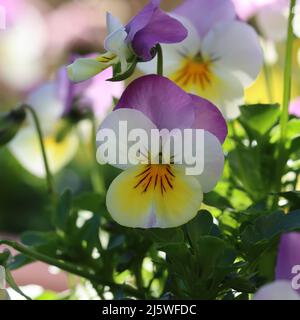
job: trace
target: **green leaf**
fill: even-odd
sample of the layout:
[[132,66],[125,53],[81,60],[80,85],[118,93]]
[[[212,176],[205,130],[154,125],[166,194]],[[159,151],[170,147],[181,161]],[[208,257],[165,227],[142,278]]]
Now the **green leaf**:
[[204,195],[204,203],[209,206],[215,207],[219,209],[233,208],[232,207],[232,206],[228,199],[215,192],[215,190]]
[[29,246],[35,246],[47,244],[49,241],[55,238],[56,238],[56,234],[53,232],[41,232],[31,231],[27,231],[22,234],[21,239],[22,243]]
[[73,201],[73,205],[76,209],[81,210],[85,210],[93,212],[98,214],[106,212],[105,200],[105,196],[95,193],[84,193],[79,196],[74,198]]
[[215,269],[218,265],[218,261],[224,254],[226,248],[225,243],[222,239],[216,237],[208,236],[204,236],[199,238],[197,242],[197,249],[196,254],[200,269],[200,278],[201,278],[206,280],[213,277]]
[[180,244],[184,243],[184,234],[181,228],[171,228],[167,229],[154,229],[144,230],[142,231],[142,235],[148,237],[154,241],[156,246],[157,247],[162,248],[167,245],[174,244]]
[[56,211],[54,217],[53,222],[56,227],[61,230],[64,230],[71,212],[72,204],[72,194],[71,192],[68,188],[62,195],[59,200],[58,203]]
[[264,135],[275,125],[278,120],[280,112],[279,104],[257,104],[255,105],[246,105],[240,107],[241,115],[239,119],[243,125],[251,129],[255,132],[261,134],[259,135]]
[[248,293],[253,293],[256,291],[256,287],[254,283],[250,280],[247,279],[240,276],[236,276],[226,281],[224,285],[229,288],[231,288],[239,292]]
[[100,241],[99,238],[100,222],[100,218],[98,215],[94,215],[92,218],[85,222],[83,226],[80,230],[80,235],[81,241],[85,241],[86,245],[86,250],[88,254],[91,254],[93,249],[96,248],[100,249],[101,247]]
[[211,214],[207,211],[201,210],[193,220],[192,220],[187,224],[186,225],[186,229],[191,240],[193,245],[195,245],[201,237],[206,235],[210,235],[214,224],[213,223],[213,218]]
[[270,241],[275,237],[283,233],[295,230],[300,229],[300,209],[286,214],[280,211],[264,216],[258,218],[251,224],[245,227],[241,235],[241,239],[247,250],[248,249],[257,244]]

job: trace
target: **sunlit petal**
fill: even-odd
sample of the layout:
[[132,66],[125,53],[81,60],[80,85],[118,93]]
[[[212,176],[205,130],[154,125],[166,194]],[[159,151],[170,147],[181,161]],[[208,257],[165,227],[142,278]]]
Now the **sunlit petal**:
[[151,228],[152,227],[166,228],[178,226],[187,222],[196,215],[202,201],[202,191],[199,182],[193,176],[186,176],[181,168],[174,167],[168,168],[165,166],[158,165],[156,166],[135,166],[121,173],[111,184],[107,194],[107,208],[113,218],[120,224],[129,227]]
[[[37,177],[44,178],[46,174],[40,146],[35,130],[32,128],[27,128],[20,131],[13,141],[9,145],[9,149],[22,166],[28,171]],[[57,142],[54,136],[45,137],[44,142],[49,165],[51,172],[55,174],[59,171],[73,159],[78,147],[78,140],[75,134],[70,134],[61,142]]]

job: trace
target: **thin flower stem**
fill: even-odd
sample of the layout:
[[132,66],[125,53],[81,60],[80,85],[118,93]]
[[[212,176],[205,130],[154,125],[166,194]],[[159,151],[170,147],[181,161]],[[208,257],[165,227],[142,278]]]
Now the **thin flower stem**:
[[265,62],[264,67],[264,75],[265,81],[267,92],[268,99],[269,101],[267,102],[272,103],[273,101],[273,97],[272,90],[271,85],[272,87],[272,80],[271,75],[270,68]]
[[97,132],[96,120],[94,115],[95,114],[91,113],[92,133],[91,139],[92,151],[92,174],[91,179],[94,190],[96,192],[100,194],[104,194],[105,188],[103,178],[99,170],[99,165],[97,162],[96,154],[97,152],[96,138]]
[[288,25],[287,39],[286,46],[286,52],[284,72],[284,87],[282,107],[280,122],[280,138],[278,146],[277,174],[276,187],[276,191],[280,191],[281,187],[281,180],[284,170],[285,164],[285,146],[287,134],[287,130],[288,118],[289,116],[288,111],[291,94],[291,88],[292,62],[293,40],[293,29],[292,22],[294,18],[294,9],[296,0],[291,0],[290,7]]
[[54,192],[53,181],[52,175],[50,170],[46,152],[44,143],[43,136],[39,120],[37,115],[34,109],[28,105],[24,105],[23,107],[28,110],[31,114],[33,118],[35,125],[39,141],[45,168],[47,181],[48,191],[51,196]]
[[162,49],[160,44],[158,44],[156,45],[157,57],[157,74],[161,76],[163,76],[163,54]]
[[0,240],[0,245],[4,244],[29,257],[35,260],[38,260],[57,267],[63,270],[84,278],[88,279],[89,281],[116,289],[122,290],[128,294],[138,298],[144,299],[144,293],[128,285],[122,284],[118,284],[107,280],[92,272],[81,267],[78,267],[70,263],[59,260],[56,259],[35,251],[27,247],[15,242],[7,240]]

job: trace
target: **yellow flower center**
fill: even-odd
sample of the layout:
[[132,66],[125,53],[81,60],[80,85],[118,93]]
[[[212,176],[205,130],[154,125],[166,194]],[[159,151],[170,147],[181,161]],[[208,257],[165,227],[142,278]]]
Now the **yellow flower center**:
[[162,196],[169,190],[173,190],[174,184],[175,176],[172,170],[172,167],[168,164],[157,164],[153,165],[150,164],[143,167],[142,172],[135,176],[135,180],[134,189],[137,189],[141,191],[141,193],[145,193],[151,189],[155,190],[159,190]]
[[210,59],[205,60],[199,55],[195,57],[185,57],[183,62],[180,68],[172,77],[172,78],[178,85],[182,87],[199,86],[204,90],[211,84],[213,75],[212,76],[211,67],[212,62]]

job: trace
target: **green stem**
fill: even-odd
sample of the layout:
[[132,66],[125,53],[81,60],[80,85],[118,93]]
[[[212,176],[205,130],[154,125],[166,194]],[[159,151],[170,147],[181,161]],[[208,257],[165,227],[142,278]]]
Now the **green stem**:
[[7,269],[6,272],[6,278],[8,283],[11,288],[21,295],[27,300],[33,300],[23,292],[16,283],[10,271],[10,270]]
[[264,75],[266,86],[267,92],[269,103],[272,103],[273,101],[272,87],[271,87],[272,85],[271,80],[272,82],[270,68],[265,62],[264,67]]
[[163,76],[163,54],[162,49],[160,44],[158,44],[156,45],[157,57],[157,74],[161,76]]
[[33,118],[35,125],[39,141],[43,159],[44,164],[45,168],[47,181],[48,191],[50,195],[53,195],[54,190],[53,186],[53,182],[52,175],[50,170],[46,152],[44,144],[43,136],[39,120],[37,115],[34,109],[27,105],[22,106],[28,110],[31,114]]
[[286,48],[286,52],[284,72],[284,87],[282,107],[280,122],[280,138],[278,146],[277,174],[276,187],[276,191],[280,191],[281,187],[281,179],[284,171],[285,163],[285,145],[287,134],[287,130],[288,118],[289,116],[288,111],[291,94],[291,86],[292,62],[293,40],[293,29],[292,22],[294,18],[294,9],[296,0],[291,0],[290,5],[290,10],[288,23],[288,27]]
[[92,132],[91,140],[92,150],[92,173],[91,180],[93,185],[94,191],[100,194],[104,194],[105,188],[103,178],[101,174],[100,173],[99,166],[100,166],[97,162],[96,154],[97,152],[96,137],[97,133],[96,120],[94,114],[91,114]]
[[193,244],[191,239],[187,228],[186,225],[183,225],[182,228],[182,230],[184,234],[185,238],[188,243],[190,247],[190,249],[193,253],[194,249]]
[[118,284],[107,280],[99,276],[88,270],[86,270],[81,267],[77,267],[70,263],[59,260],[56,259],[35,251],[18,243],[12,241],[6,240],[0,240],[0,245],[3,244],[9,246],[19,252],[35,260],[38,260],[57,267],[61,269],[87,279],[92,282],[98,283],[118,290],[122,290],[128,294],[138,298],[144,299],[144,293],[139,291],[132,287],[124,284]]

